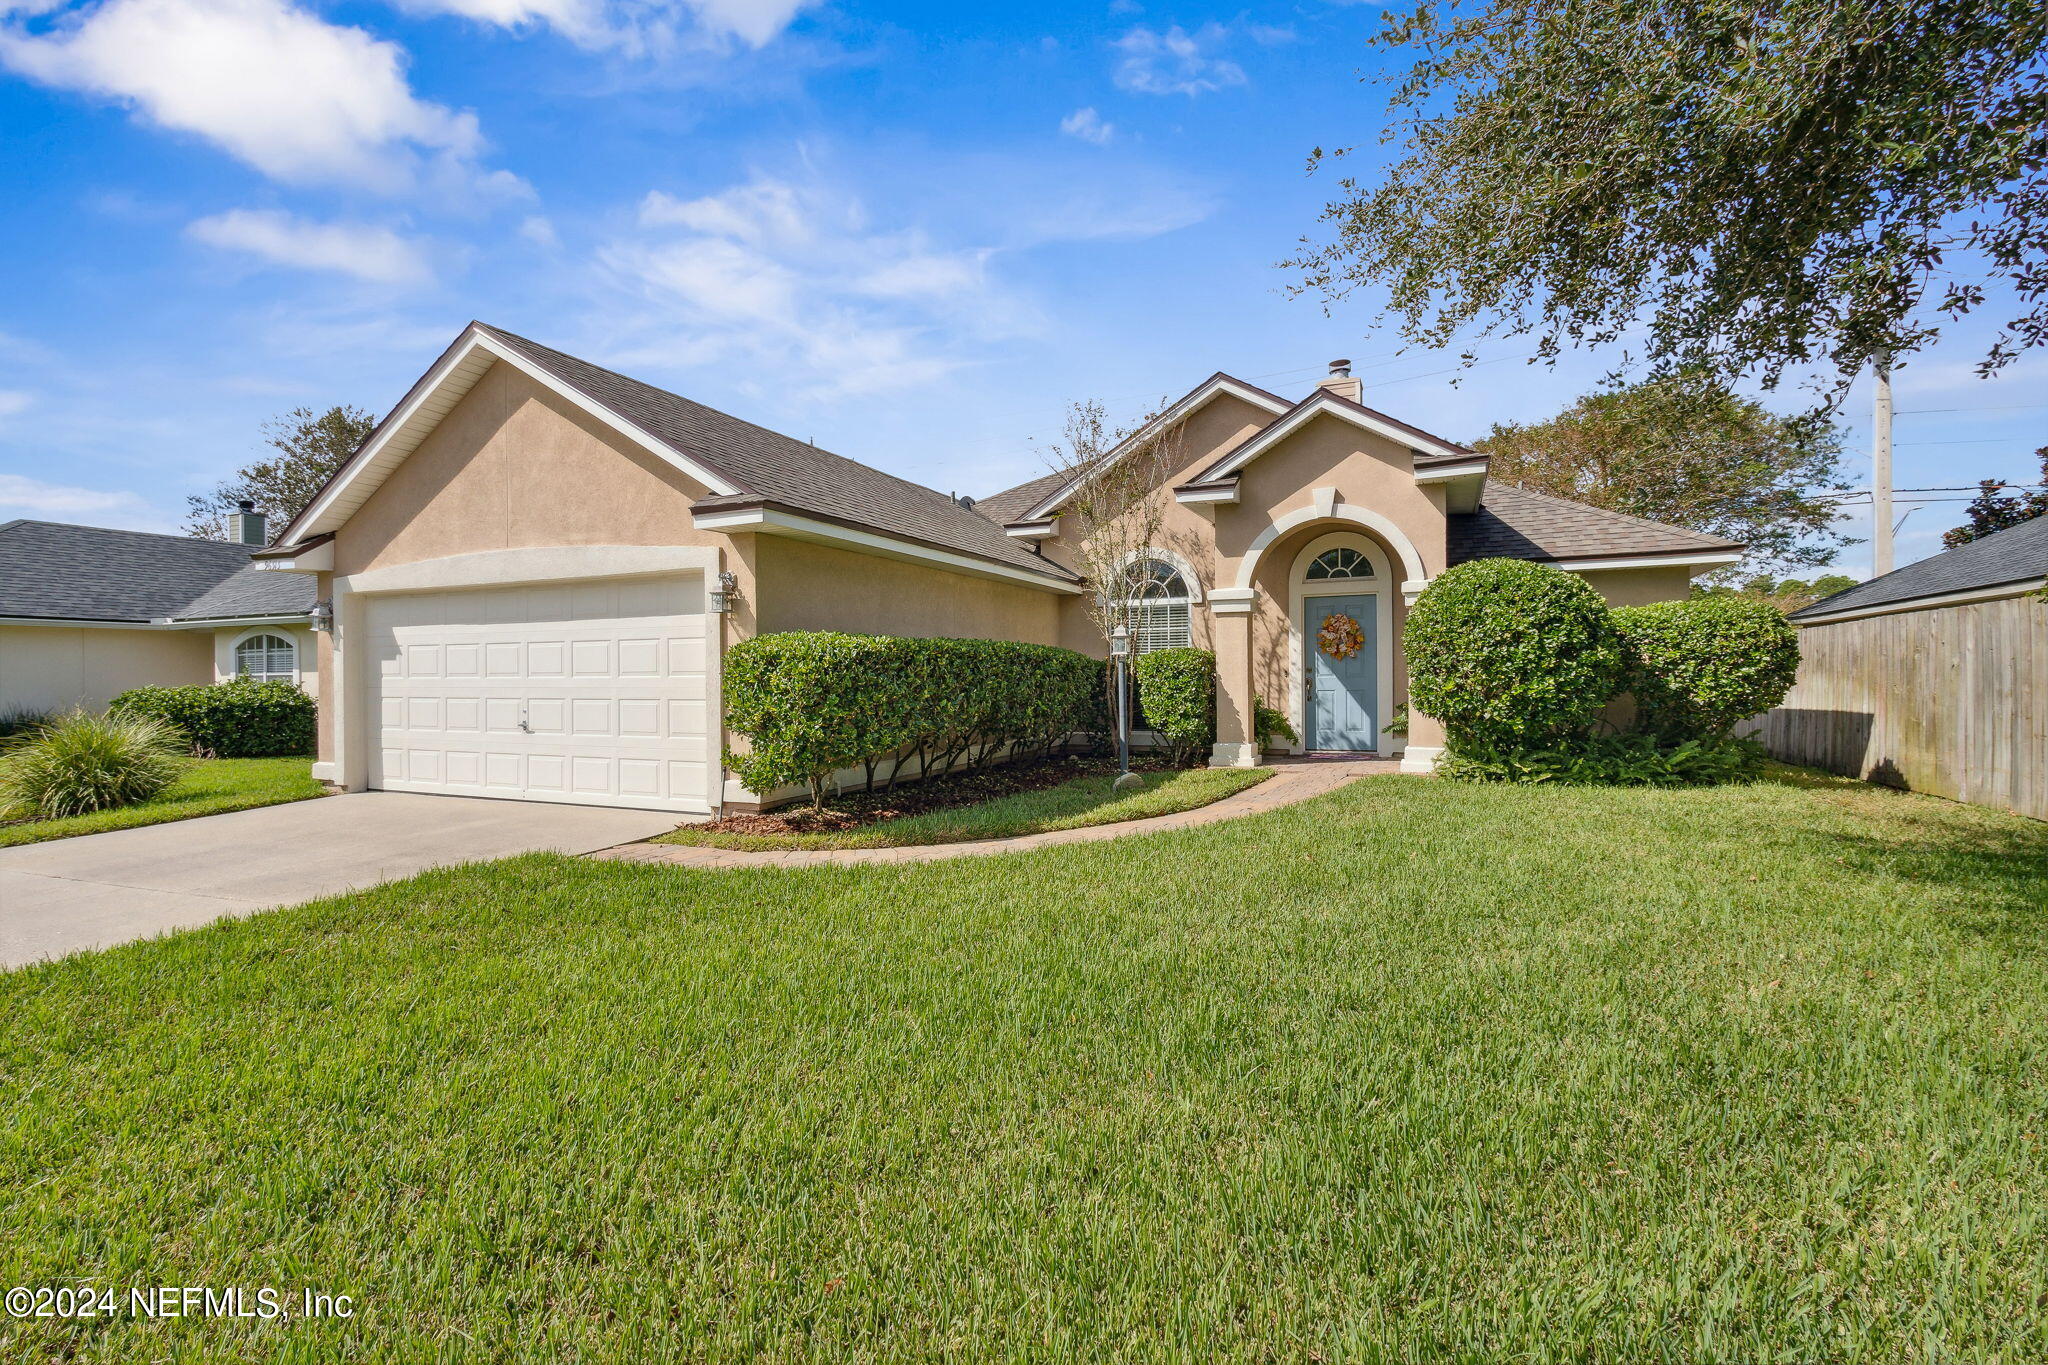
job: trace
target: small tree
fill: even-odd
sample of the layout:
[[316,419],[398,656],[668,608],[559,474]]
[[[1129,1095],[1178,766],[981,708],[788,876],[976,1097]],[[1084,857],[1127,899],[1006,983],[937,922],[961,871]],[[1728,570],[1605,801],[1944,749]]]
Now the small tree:
[[2041,485],[2031,490],[2019,490],[1995,480],[1980,481],[1978,495],[1966,508],[1967,523],[1944,533],[1943,545],[1953,548],[2048,514],[2048,445],[2035,452],[2041,461],[2042,475]]
[[1149,415],[1132,428],[1111,429],[1101,404],[1088,399],[1071,404],[1064,427],[1064,441],[1046,448],[1047,462],[1070,490],[1059,512],[1066,524],[1060,538],[1074,569],[1087,583],[1089,615],[1106,643],[1118,627],[1131,628],[1132,569],[1159,542],[1164,502],[1157,494],[1181,465],[1184,448],[1178,425],[1139,441],[1138,437],[1158,414]]
[[277,529],[303,509],[332,474],[360,447],[377,424],[373,413],[339,404],[320,414],[302,406],[263,424],[265,442],[278,452],[277,457],[249,464],[207,494],[188,496],[187,535],[206,539],[231,539],[229,516],[246,499]]

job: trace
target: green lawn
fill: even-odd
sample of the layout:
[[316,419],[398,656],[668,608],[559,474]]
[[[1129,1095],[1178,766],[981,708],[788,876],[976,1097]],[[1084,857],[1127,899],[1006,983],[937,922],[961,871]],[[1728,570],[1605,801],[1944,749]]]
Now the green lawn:
[[165,822],[322,796],[326,790],[310,776],[311,759],[306,758],[200,759],[159,797],[133,805],[75,817],[0,826],[0,847],[4,847]]
[[652,841],[745,850],[866,848],[988,840],[1120,822],[1199,808],[1271,777],[1272,769],[1195,769],[1141,773],[1143,787],[1119,793],[1114,790],[1115,773],[1095,774],[1052,787],[1018,793],[981,803],[896,818],[841,832],[776,835],[753,835],[682,828]]
[[0,977],[0,1283],[313,1287],[357,1299],[350,1322],[0,1323],[0,1359],[165,1360],[1573,1361],[2041,1361],[2048,1353],[2048,825],[1824,780],[1709,791],[1505,789],[1386,777],[1267,815],[1166,834],[926,865],[717,872],[539,856],[454,871]]

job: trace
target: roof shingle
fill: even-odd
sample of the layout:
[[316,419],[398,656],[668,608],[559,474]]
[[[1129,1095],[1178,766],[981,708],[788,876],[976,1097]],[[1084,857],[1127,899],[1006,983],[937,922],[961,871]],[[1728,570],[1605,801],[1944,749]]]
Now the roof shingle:
[[[566,384],[768,502],[963,553],[1064,582],[1073,575],[1009,537],[989,519],[963,507],[945,493],[918,485],[480,322],[475,326]],[[722,501],[744,501],[740,495]]]
[[1448,563],[1455,564],[1475,559],[1497,557],[1544,560],[1698,552],[1723,553],[1743,549],[1739,542],[1564,499],[1512,484],[1489,481],[1477,510],[1448,517]]
[[1792,613],[1793,619],[1910,601],[1919,598],[1989,588],[2048,576],[2048,516],[2042,516],[1957,547],[1860,584]]
[[314,602],[315,581],[304,575],[259,571],[250,566],[251,546],[186,537],[20,519],[0,525],[0,616],[101,621],[145,622],[164,618],[293,615],[305,613]]

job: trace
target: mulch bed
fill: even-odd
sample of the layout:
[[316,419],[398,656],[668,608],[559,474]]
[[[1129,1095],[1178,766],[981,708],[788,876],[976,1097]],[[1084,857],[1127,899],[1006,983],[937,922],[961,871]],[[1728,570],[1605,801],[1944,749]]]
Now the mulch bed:
[[[1016,762],[979,773],[954,775],[903,784],[893,791],[859,792],[832,798],[824,811],[814,811],[806,804],[760,814],[738,814],[689,827],[694,831],[751,835],[838,833],[889,820],[948,808],[979,804],[1017,793],[1045,789],[1091,775],[1113,776],[1117,769],[1112,757],[1071,756]],[[1163,771],[1163,763],[1133,756],[1134,771]]]

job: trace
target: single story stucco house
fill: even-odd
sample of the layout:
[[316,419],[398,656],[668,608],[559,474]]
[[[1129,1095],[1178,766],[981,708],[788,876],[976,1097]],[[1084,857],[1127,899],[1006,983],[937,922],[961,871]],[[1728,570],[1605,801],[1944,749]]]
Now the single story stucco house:
[[319,676],[308,615],[316,600],[313,581],[257,571],[250,554],[265,542],[263,516],[245,510],[233,518],[243,544],[33,520],[0,523],[0,713],[60,711],[75,707],[102,708],[117,693],[136,686],[215,683],[238,675],[289,680],[317,694]]
[[[481,323],[471,323],[256,563],[264,573],[306,584],[333,625],[316,635],[321,721],[317,775],[343,786],[709,812],[759,805],[722,768],[721,658],[734,643],[759,633],[800,629],[1017,639],[1104,653],[1086,610],[1056,475],[968,504]],[[1219,373],[1203,381],[1132,440],[1135,447],[1172,433],[1184,467],[1154,494],[1164,510],[1161,541],[1131,566],[1133,592],[1145,595],[1140,647],[1192,644],[1215,650],[1220,670],[1218,764],[1254,763],[1253,699],[1285,709],[1311,749],[1395,754],[1426,770],[1441,746],[1435,723],[1415,715],[1403,740],[1385,733],[1407,690],[1399,639],[1406,607],[1434,576],[1463,559],[1502,555],[1544,560],[1580,574],[1616,603],[1682,597],[1695,573],[1735,560],[1740,545],[1487,481],[1486,456],[1366,407],[1344,365],[1296,401]],[[1340,659],[1315,644],[1333,619],[1358,637]]]

